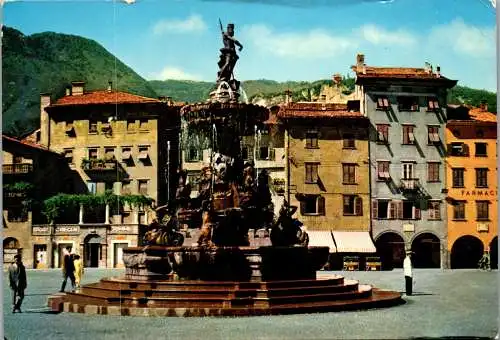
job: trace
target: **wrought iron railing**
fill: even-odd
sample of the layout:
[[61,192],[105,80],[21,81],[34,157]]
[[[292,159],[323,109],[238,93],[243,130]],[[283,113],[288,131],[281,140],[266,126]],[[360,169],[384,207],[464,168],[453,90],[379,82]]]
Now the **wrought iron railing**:
[[32,172],[33,170],[33,165],[28,163],[21,163],[19,164],[5,164],[2,166],[4,175],[5,174],[27,174]]

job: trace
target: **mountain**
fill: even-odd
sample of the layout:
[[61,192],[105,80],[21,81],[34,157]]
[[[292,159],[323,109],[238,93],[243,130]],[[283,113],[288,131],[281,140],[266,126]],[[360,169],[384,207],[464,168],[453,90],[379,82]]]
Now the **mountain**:
[[480,105],[483,100],[487,102],[488,106],[488,111],[493,113],[497,113],[497,94],[495,93],[484,90],[472,89],[468,87],[462,86],[456,86],[450,90],[448,94],[448,102],[451,104],[468,104],[477,107]]
[[115,57],[95,41],[77,36],[48,32],[26,36],[18,30],[9,27],[3,26],[2,53],[2,85],[3,97],[2,102],[3,122],[3,131],[18,136],[39,126],[39,110],[40,104],[39,93],[44,92],[49,92],[53,95],[53,99],[63,96],[67,85],[72,81],[79,80],[85,81],[86,90],[105,89],[108,85],[108,81],[113,81],[113,87],[128,92],[151,97],[158,97],[150,84],[122,62],[116,59],[116,79],[115,75]]

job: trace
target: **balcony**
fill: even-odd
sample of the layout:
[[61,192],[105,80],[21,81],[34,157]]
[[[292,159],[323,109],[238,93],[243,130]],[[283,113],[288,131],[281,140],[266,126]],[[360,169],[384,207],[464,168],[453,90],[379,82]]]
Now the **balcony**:
[[121,180],[125,172],[116,159],[82,159],[81,167],[91,179],[100,180],[112,179]]
[[417,179],[401,179],[401,183],[400,188],[401,188],[403,192],[411,192],[418,191],[419,189],[419,180]]
[[17,164],[5,164],[1,167],[3,167],[3,174],[6,175],[24,175],[31,174],[33,171],[33,165],[29,163],[19,163]]

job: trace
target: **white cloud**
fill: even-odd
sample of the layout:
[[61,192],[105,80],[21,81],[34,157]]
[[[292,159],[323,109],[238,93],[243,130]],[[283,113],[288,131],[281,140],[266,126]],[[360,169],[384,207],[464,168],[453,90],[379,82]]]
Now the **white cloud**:
[[206,30],[207,26],[203,19],[200,15],[192,15],[184,20],[174,19],[168,19],[162,20],[156,23],[153,28],[153,32],[157,35],[170,32],[177,33],[199,32]]
[[152,79],[163,80],[171,79],[178,80],[201,80],[200,76],[188,73],[179,68],[168,66],[164,68],[163,69],[163,70],[158,73],[151,76]]
[[409,46],[415,44],[417,39],[411,34],[405,31],[400,29],[395,31],[389,31],[372,24],[368,24],[361,27],[359,31],[362,38],[371,43],[377,45],[389,45],[387,44],[395,45],[393,44],[400,45]]
[[447,24],[438,26],[432,29],[429,38],[429,43],[431,47],[442,49],[445,48],[449,48],[456,52],[456,53],[474,57],[494,57],[496,52],[495,35],[495,27],[479,27],[466,24],[462,19],[458,18]]
[[312,30],[307,32],[293,33],[277,33],[267,26],[262,24],[246,26],[242,30],[242,36],[256,47],[275,55],[283,57],[308,58],[329,58],[343,53],[358,45],[351,39],[335,36],[324,30]]

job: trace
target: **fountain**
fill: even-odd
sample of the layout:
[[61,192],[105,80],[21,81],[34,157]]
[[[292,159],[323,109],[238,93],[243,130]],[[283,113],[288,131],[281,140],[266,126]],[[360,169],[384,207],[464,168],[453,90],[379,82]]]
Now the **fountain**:
[[[259,131],[268,116],[267,108],[238,102],[239,82],[234,78],[233,69],[238,58],[234,46],[242,46],[233,36],[234,25],[228,24],[228,32],[223,32],[224,47],[221,52],[217,85],[206,103],[186,105],[181,111],[183,141],[184,150],[188,144],[199,150],[210,149],[210,160],[201,171],[198,183],[198,196],[191,198],[191,184],[187,182],[187,173],[181,170],[178,174],[178,186],[174,199],[164,206],[157,209],[157,218],[144,234],[142,246],[125,248],[123,258],[126,268],[125,277],[103,279],[97,283],[85,285],[77,292],[49,296],[49,304],[54,311],[79,312],[96,314],[178,316],[233,316],[317,312],[389,306],[402,302],[400,293],[379,290],[338,275],[316,273],[328,260],[329,248],[308,246],[309,238],[293,215],[297,208],[285,201],[276,219],[268,185],[269,179],[265,168],[257,174],[254,162],[243,160],[241,146],[243,136],[254,136],[255,142],[259,141]],[[250,229],[265,229],[270,231],[271,246],[250,246],[248,235]],[[179,230],[200,229],[196,245],[184,245],[184,236]]]

